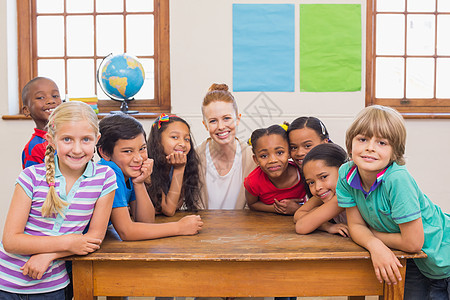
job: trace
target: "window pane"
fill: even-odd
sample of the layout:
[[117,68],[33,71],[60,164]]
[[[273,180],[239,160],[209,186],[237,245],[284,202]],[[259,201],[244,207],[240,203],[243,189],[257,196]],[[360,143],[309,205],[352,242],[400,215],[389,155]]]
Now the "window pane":
[[135,99],[154,99],[154,60],[152,59],[139,59],[139,60],[143,66],[145,74],[145,78],[143,86],[140,91],[136,94]]
[[[96,0],[96,11],[99,12],[123,12],[123,0]],[[142,2],[146,2],[148,1],[144,1]]]
[[82,97],[91,96],[95,95],[95,80],[94,59],[69,59],[67,62],[68,90],[68,94],[72,97]]
[[434,58],[408,58],[406,68],[406,98],[433,98],[434,78]]
[[94,52],[93,33],[93,16],[67,16],[67,55],[72,56],[92,56]]
[[376,21],[376,55],[404,55],[405,32],[404,28],[405,24],[404,20],[404,15],[394,15],[378,14]]
[[448,58],[439,58],[438,60],[437,58],[436,91],[436,97],[439,98],[450,98],[450,85],[448,81],[449,81],[450,75],[450,59]]
[[450,0],[438,0],[438,12],[450,12]]
[[64,60],[60,59],[42,59],[38,61],[38,76],[48,77],[54,81],[57,85],[60,91],[61,99],[65,99],[65,69]]
[[408,15],[407,42],[407,55],[434,55],[435,47],[435,15]]
[[126,3],[126,10],[129,12],[152,12],[153,10],[153,1],[132,0],[127,0]]
[[448,38],[450,35],[450,16],[448,15],[438,15],[438,21],[437,42],[437,54],[440,55],[450,55],[450,39]]
[[78,13],[85,12],[89,13],[93,12],[93,0],[66,0],[66,9],[68,13]]
[[[111,98],[106,95],[102,90],[97,80],[97,75],[95,78],[95,81],[97,89],[97,96],[99,100],[110,100]],[[103,60],[102,59],[98,59],[96,62],[96,68],[97,72],[100,65]]]
[[101,56],[105,56],[110,53],[119,54],[124,52],[124,41],[123,16],[114,16],[97,16],[97,55]]
[[153,15],[127,15],[127,22],[126,26],[127,30],[127,47],[126,52],[136,56],[143,55],[153,55],[154,51],[154,25]]
[[62,0],[36,0],[36,9],[37,13],[62,13],[64,10],[64,1]]
[[403,0],[376,0],[376,9],[377,11],[390,12],[401,12],[405,10],[405,5],[404,7],[405,1]]
[[37,55],[41,57],[58,56],[64,56],[64,24],[62,16],[38,16],[37,19]]
[[376,58],[376,98],[403,98],[404,78],[404,58]]
[[407,11],[410,12],[434,12],[435,8],[436,0],[408,0],[407,3]]

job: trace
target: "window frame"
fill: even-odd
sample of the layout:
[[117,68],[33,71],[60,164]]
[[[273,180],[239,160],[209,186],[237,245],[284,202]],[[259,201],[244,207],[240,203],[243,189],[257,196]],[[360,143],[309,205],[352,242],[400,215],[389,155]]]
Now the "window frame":
[[[375,98],[376,60],[376,0],[367,0],[366,5],[366,92],[365,96],[366,100],[366,106],[377,104],[392,107],[396,109],[406,118],[450,118],[450,99],[433,98],[427,99],[411,99],[405,97],[401,99]],[[435,54],[432,56],[435,60],[435,77],[436,75],[436,61],[437,57],[448,57]],[[402,57],[406,60],[407,57],[418,57],[411,55],[406,55],[406,46],[405,53]],[[407,20],[408,12],[406,12],[406,0],[405,1],[405,20]],[[435,26],[435,34],[437,37],[437,26]],[[406,89],[406,76],[405,78],[404,89]],[[436,86],[434,86],[434,96],[436,92]],[[436,38],[435,43],[438,43]],[[437,15],[438,12],[433,13]],[[405,37],[406,44],[406,35]]]
[[[153,0],[154,4],[154,57],[154,74],[155,80],[154,95],[154,99],[146,99],[127,102],[130,110],[137,110],[142,114],[148,114],[152,116],[162,112],[169,113],[171,108],[170,85],[170,65],[169,30],[169,0]],[[37,52],[36,31],[36,0],[17,0],[18,60],[18,83],[19,95],[21,95],[21,91],[28,81],[37,76]],[[107,113],[113,110],[117,110],[121,107],[121,102],[112,100],[99,100],[98,105],[100,113]],[[21,115],[23,105],[21,97],[19,96],[19,106]],[[66,91],[60,91],[62,95]]]

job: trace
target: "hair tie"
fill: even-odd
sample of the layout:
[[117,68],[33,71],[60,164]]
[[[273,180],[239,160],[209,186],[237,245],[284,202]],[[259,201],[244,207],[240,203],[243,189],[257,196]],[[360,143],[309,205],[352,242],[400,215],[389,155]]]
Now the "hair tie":
[[279,124],[280,128],[281,126],[286,132],[288,129],[288,125],[286,124]]
[[48,187],[55,187],[55,182],[51,182],[47,184],[50,186]]
[[162,128],[161,127],[161,123],[164,122],[168,122],[169,120],[169,115],[168,115],[164,113],[162,113],[155,121],[153,125],[153,126],[157,126],[155,125],[158,124],[158,129]]
[[158,129],[160,129],[162,125],[163,122],[169,122],[170,118],[173,117],[178,117],[175,115],[168,115],[164,113],[162,113],[155,121],[153,125],[153,126],[157,126],[155,125],[158,124]]
[[252,138],[249,138],[247,144],[248,142],[248,145],[252,146],[251,139]]
[[326,130],[324,124],[323,125],[322,121],[319,120],[320,126],[321,126],[322,134],[322,135],[326,137]]

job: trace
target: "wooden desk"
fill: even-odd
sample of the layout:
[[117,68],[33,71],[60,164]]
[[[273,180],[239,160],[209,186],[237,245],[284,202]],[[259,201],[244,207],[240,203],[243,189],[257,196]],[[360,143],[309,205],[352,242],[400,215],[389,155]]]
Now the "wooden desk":
[[[403,299],[403,283],[393,286],[379,283],[376,279],[368,252],[347,238],[320,232],[302,236],[295,233],[292,217],[251,211],[227,211],[217,210],[199,212],[205,224],[200,234],[193,236],[182,236],[135,242],[121,242],[115,231],[109,231],[100,250],[89,255],[69,258],[73,263],[73,272],[74,294],[76,300],[91,299],[95,296],[177,296],[230,297],[315,296],[339,296],[384,295],[386,299]],[[409,254],[399,251],[395,251],[402,264],[406,265],[406,258],[424,257],[424,254]],[[166,222],[180,219],[185,213],[178,213],[174,218],[159,217],[157,222]],[[406,266],[401,271],[404,279]]]

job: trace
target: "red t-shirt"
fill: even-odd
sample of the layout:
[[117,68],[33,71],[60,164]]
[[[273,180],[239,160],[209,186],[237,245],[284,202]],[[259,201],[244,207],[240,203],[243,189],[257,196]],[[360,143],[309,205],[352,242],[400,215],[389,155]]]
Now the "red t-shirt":
[[273,183],[269,179],[267,175],[258,167],[251,172],[244,180],[244,185],[247,191],[258,198],[262,202],[266,204],[270,205],[274,203],[274,199],[280,200],[287,199],[301,199],[300,203],[304,203],[306,200],[306,192],[303,180],[301,176],[297,166],[293,163],[290,162],[288,163],[296,168],[299,180],[296,184],[290,187],[282,189],[275,187]]

